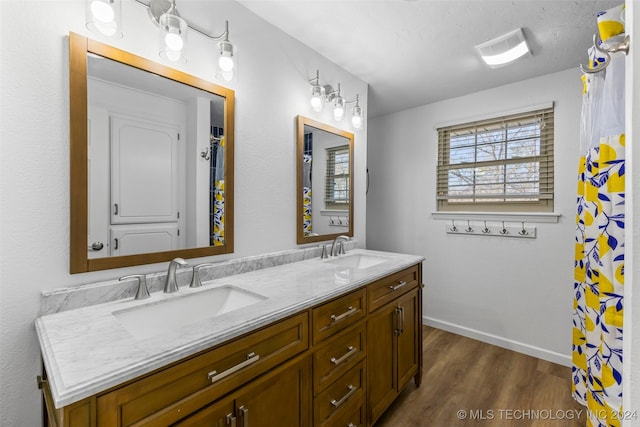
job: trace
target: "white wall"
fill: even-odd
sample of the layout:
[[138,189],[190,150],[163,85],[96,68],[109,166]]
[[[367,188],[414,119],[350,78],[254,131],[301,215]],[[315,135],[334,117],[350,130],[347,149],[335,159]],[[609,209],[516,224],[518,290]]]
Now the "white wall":
[[[40,290],[108,280],[127,274],[162,271],[166,263],[69,276],[69,172],[68,31],[96,38],[84,28],[84,1],[64,1],[2,0],[0,4],[1,82],[0,235],[0,426],[40,426],[40,398],[35,379],[41,365],[34,325],[39,309]],[[327,83],[342,82],[343,94],[353,98],[359,92],[361,102],[366,105],[367,85],[257,17],[235,2],[216,1],[212,24],[222,33],[225,18],[230,21],[231,41],[237,44],[240,65],[238,81],[230,86],[236,90],[235,190],[235,254],[216,259],[225,259],[295,248],[295,116],[301,114],[329,123],[329,113],[313,113],[308,101],[309,89],[308,80],[318,67]],[[146,10],[129,0],[124,0],[125,38],[109,44],[157,61],[157,29],[148,18]],[[365,196],[366,131],[355,135],[355,236],[365,245]],[[200,78],[210,79],[213,74],[213,42],[193,33],[189,37],[190,61],[179,68]]]
[[[368,162],[371,186],[367,200],[367,248],[412,253],[424,256],[424,315],[427,323],[568,365],[571,350],[572,298],[576,182],[581,94],[580,74],[577,68],[458,98],[447,100],[370,120]],[[436,203],[437,125],[541,104],[555,101],[555,212],[561,214],[558,224],[535,224],[538,234],[536,239],[522,239],[444,234],[446,221],[433,219],[431,213],[436,211]]]
[[[640,400],[640,288],[638,284],[640,280],[640,185],[638,167],[640,163],[640,149],[637,145],[640,140],[640,127],[637,120],[640,113],[640,85],[637,77],[640,72],[640,54],[637,49],[640,44],[640,6],[637,1],[626,0],[626,30],[631,36],[631,48],[626,63],[626,87],[628,95],[626,101],[626,156],[628,176],[625,185],[626,192],[632,196],[626,200],[626,216],[625,231],[627,238],[625,245],[625,301],[623,354],[626,362],[623,368],[623,409],[639,411],[638,404]],[[624,427],[640,427],[640,416],[635,419],[628,419],[623,422]],[[635,314],[635,321],[631,318]]]

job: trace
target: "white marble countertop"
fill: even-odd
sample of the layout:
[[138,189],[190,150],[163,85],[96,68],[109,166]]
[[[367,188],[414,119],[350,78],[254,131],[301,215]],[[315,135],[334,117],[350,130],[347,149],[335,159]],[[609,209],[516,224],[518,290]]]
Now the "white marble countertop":
[[[55,406],[60,408],[132,379],[310,307],[392,273],[424,261],[418,256],[356,249],[340,257],[362,254],[385,257],[385,261],[370,267],[360,269],[335,265],[326,260],[314,259],[292,263],[208,281],[200,288],[182,287],[176,294],[153,293],[150,299],[136,301],[130,298],[42,316],[36,320],[36,327]],[[146,338],[134,337],[112,313],[117,311],[181,296],[207,291],[214,287],[230,285],[262,295],[267,299],[253,305],[170,330]]]

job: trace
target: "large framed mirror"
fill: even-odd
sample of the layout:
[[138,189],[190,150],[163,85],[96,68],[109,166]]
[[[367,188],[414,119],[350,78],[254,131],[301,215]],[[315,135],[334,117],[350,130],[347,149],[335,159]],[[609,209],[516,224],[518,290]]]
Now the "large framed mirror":
[[341,235],[353,236],[353,156],[354,138],[353,134],[303,116],[297,116],[297,140],[297,196],[296,211],[297,243],[302,244],[329,240]]
[[70,57],[70,272],[77,273],[167,261],[175,257],[196,258],[233,252],[234,91],[77,34],[69,33]]

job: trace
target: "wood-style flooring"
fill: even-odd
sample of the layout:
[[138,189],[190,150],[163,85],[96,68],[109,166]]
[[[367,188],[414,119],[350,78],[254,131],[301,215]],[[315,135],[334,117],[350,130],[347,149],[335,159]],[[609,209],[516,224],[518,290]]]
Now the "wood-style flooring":
[[584,408],[571,397],[571,377],[569,368],[441,330],[423,326],[424,374],[422,384],[418,389],[411,381],[397,399],[375,425],[375,427],[411,427],[415,426],[436,427],[471,426],[492,427],[582,427],[586,425],[586,414]]

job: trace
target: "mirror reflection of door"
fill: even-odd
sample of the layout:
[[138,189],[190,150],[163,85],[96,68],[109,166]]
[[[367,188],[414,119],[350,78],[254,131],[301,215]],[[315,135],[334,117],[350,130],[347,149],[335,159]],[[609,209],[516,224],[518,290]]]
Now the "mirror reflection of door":
[[[224,244],[224,138],[223,134],[224,110],[222,99],[216,96],[101,57],[89,58],[88,98],[88,165],[89,187],[88,226],[88,259],[167,251]],[[91,249],[92,242],[105,243],[102,250]],[[162,89],[168,85],[173,88],[169,91]]]

